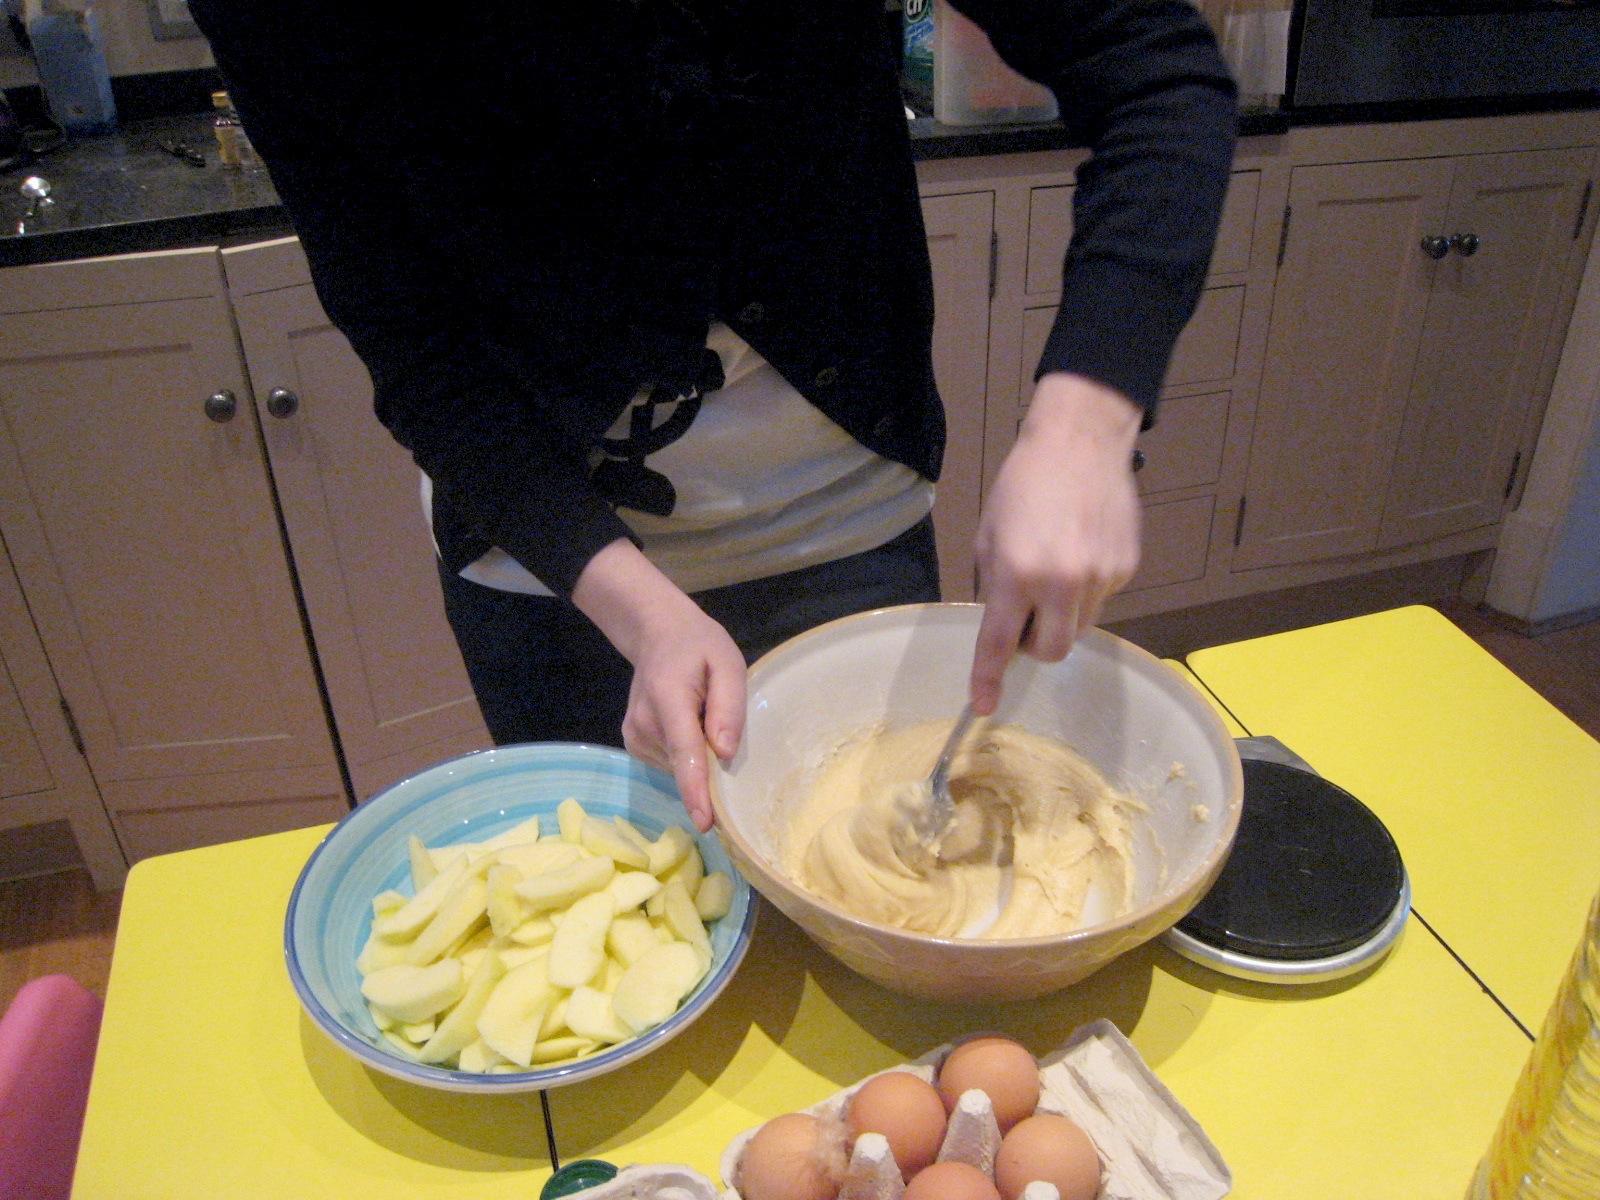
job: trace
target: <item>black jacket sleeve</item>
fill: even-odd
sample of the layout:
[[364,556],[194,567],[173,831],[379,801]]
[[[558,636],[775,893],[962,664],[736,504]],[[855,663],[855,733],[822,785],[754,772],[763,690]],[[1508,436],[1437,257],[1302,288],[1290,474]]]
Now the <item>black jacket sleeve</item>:
[[1197,302],[1210,260],[1228,180],[1236,132],[1235,87],[1204,18],[1187,0],[954,0],[988,34],[997,52],[1018,72],[1053,89],[1063,117],[1092,152],[1078,173],[1073,235],[1065,259],[1061,305],[1036,373],[1075,371],[1111,385],[1145,408],[1149,425],[1173,345]]

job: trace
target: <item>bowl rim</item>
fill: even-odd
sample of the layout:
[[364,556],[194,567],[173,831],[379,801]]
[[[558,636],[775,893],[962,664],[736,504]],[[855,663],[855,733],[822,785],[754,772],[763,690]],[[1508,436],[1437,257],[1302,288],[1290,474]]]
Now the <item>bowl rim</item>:
[[283,949],[288,975],[303,1011],[322,1032],[361,1062],[392,1077],[431,1088],[473,1094],[518,1093],[576,1083],[623,1066],[676,1035],[715,1001],[736,973],[750,947],[759,906],[752,886],[736,868],[731,875],[736,894],[743,889],[746,910],[734,934],[728,957],[710,973],[693,998],[660,1025],[597,1054],[558,1067],[494,1074],[464,1072],[403,1059],[350,1029],[320,1002],[300,966],[294,925],[304,888],[318,859],[351,823],[373,811],[371,805],[431,774],[476,758],[495,756],[517,758],[506,751],[575,751],[643,771],[648,782],[672,796],[678,795],[670,775],[618,748],[587,743],[540,742],[506,744],[445,759],[391,784],[351,809],[318,843],[300,870],[286,906],[283,929]]
[[[726,818],[728,811],[722,793],[722,773],[713,766],[709,782],[716,829],[737,861],[753,863],[760,873],[833,919],[879,937],[901,940],[916,946],[951,946],[970,953],[998,953],[1069,945],[1106,932],[1137,928],[1164,912],[1195,882],[1217,874],[1236,836],[1243,805],[1243,769],[1236,751],[1225,759],[1227,794],[1223,833],[1209,854],[1160,898],[1108,921],[1058,934],[1020,938],[944,937],[912,931],[849,914],[802,886],[785,880],[776,866],[754,848]],[[780,653],[791,654],[798,645],[830,630],[893,613],[911,615],[923,610],[982,612],[984,604],[972,602],[924,602],[880,607],[841,617],[806,630],[762,655],[748,670],[752,689],[759,671]],[[1193,690],[1199,692],[1152,653],[1097,626],[1079,635],[1078,640],[1104,641],[1124,649]],[[1198,719],[1222,746],[1233,747],[1233,738],[1208,699],[1199,694]]]

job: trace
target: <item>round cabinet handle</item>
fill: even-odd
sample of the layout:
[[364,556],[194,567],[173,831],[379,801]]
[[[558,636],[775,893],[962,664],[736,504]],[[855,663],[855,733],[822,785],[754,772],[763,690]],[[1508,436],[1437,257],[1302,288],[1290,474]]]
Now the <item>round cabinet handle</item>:
[[1450,238],[1450,244],[1461,256],[1470,256],[1477,252],[1481,243],[1478,235],[1467,233],[1457,233]]
[[210,420],[217,423],[227,423],[235,417],[237,410],[237,399],[230,390],[222,389],[209,396],[204,402],[203,411]]
[[1424,236],[1421,240],[1421,248],[1428,257],[1435,260],[1441,259],[1449,252],[1453,239],[1438,235]]
[[293,392],[283,388],[275,388],[270,391],[266,405],[268,413],[274,418],[285,419],[291,416],[297,411],[299,404],[299,397]]

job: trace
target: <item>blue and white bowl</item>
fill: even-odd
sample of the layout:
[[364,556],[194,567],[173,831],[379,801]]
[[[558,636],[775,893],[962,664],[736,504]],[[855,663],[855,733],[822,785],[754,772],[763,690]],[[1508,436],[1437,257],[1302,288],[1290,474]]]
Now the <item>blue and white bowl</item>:
[[[752,892],[714,835],[696,836],[670,777],[616,749],[573,744],[549,743],[508,746],[448,760],[394,785],[356,808],[331,831],[308,860],[290,897],[285,924],[285,953],[292,984],[309,1017],[340,1046],[374,1069],[427,1087],[482,1094],[515,1093],[570,1084],[604,1074],[661,1046],[695,1021],[730,981],[750,944],[755,916]],[[594,817],[623,816],[651,838],[673,823],[693,834],[707,872],[725,871],[734,883],[731,910],[708,930],[714,957],[710,971],[671,1018],[648,1032],[576,1062],[516,1073],[479,1075],[418,1063],[390,1048],[375,1026],[360,991],[361,977],[355,963],[371,931],[373,897],[389,888],[411,894],[407,836],[414,834],[428,847],[485,840],[537,814],[554,830],[557,805],[571,796]]]

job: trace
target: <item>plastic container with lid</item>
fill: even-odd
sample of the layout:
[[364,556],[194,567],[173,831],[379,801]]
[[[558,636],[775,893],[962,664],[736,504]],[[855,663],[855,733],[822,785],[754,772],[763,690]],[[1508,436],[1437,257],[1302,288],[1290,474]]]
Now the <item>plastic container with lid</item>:
[[97,14],[92,7],[80,12],[55,0],[27,0],[26,25],[41,84],[52,119],[70,134],[87,135],[110,133],[116,128],[117,117]]
[[1003,62],[993,48],[985,32],[942,0],[934,0],[934,36],[933,69],[934,115],[939,122],[952,125],[983,125],[1053,121],[1058,115],[1057,101],[1049,89],[1019,75]]

